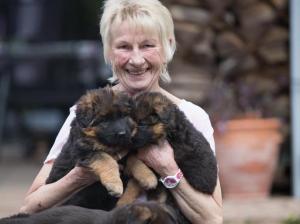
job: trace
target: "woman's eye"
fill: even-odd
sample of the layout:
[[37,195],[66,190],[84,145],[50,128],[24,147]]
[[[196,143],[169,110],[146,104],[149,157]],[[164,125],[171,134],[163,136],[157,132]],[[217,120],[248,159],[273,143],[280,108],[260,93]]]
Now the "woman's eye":
[[145,44],[144,46],[143,44],[143,48],[152,48],[156,46],[152,44]]
[[117,49],[129,49],[129,46],[127,45],[121,45],[117,46]]

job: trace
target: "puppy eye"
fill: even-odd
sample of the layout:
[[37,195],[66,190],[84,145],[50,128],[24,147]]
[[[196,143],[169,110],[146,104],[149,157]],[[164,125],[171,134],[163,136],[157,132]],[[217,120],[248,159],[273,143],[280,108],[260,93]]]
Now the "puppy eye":
[[107,128],[109,126],[109,122],[103,122],[99,123],[99,127],[100,126],[103,128]]
[[156,116],[152,116],[150,117],[151,119],[151,123],[155,123],[158,122],[158,117]]
[[140,126],[149,126],[150,125],[149,122],[145,121],[141,121],[137,124]]
[[145,120],[141,120],[139,123],[139,126],[150,126],[156,124],[159,120],[157,116],[148,116],[150,117],[143,119]]
[[90,127],[95,125],[96,119],[93,119],[89,124],[88,126]]

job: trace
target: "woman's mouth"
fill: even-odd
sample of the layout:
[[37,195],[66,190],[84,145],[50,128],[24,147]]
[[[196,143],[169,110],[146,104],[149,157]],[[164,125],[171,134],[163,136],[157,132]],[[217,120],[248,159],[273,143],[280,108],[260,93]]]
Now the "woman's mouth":
[[126,70],[127,73],[131,75],[137,76],[142,75],[148,71],[150,69],[145,69],[141,70]]

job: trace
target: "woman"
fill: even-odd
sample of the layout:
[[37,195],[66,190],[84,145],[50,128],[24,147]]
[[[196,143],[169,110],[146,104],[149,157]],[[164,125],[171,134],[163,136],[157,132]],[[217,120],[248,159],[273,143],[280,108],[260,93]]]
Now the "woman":
[[[111,65],[113,72],[112,81],[117,81],[117,85],[113,86],[114,91],[124,91],[132,95],[144,91],[157,91],[165,95],[178,106],[195,126],[207,139],[214,151],[213,131],[207,114],[199,107],[187,101],[180,99],[163,89],[160,85],[160,81],[170,82],[170,78],[167,69],[167,64],[171,61],[176,48],[173,22],[169,11],[157,0],[108,0],[105,4],[103,13],[100,23],[100,30],[103,42],[105,61]],[[36,177],[26,196],[21,212],[33,213],[61,203],[73,194],[83,188],[97,181],[96,177],[88,170],[80,167],[76,167],[60,180],[54,183],[45,185],[46,180],[52,167],[54,161],[68,137],[71,122],[75,116],[74,107],[72,107],[69,115],[40,171]],[[178,185],[170,190],[183,213],[192,223],[222,223],[222,199],[219,181],[212,196],[194,190],[185,179],[183,175]],[[173,175],[180,169],[174,159],[174,153],[170,145],[167,141],[158,146],[152,146],[139,152],[139,158],[152,168],[162,177]]]

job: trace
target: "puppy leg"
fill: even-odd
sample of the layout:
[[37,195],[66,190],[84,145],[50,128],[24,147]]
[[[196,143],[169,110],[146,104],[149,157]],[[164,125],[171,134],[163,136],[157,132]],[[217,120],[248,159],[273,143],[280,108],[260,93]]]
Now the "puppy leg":
[[117,203],[117,207],[129,204],[135,201],[138,197],[142,191],[141,187],[135,179],[130,179],[127,185],[123,195],[122,196],[118,201]]
[[99,156],[91,161],[89,167],[99,176],[100,180],[100,181],[105,187],[108,191],[110,195],[117,197],[121,196],[123,192],[123,183],[121,179],[120,178],[119,167],[117,161],[114,159],[108,154],[103,152],[103,153],[99,154]]
[[133,176],[136,180],[145,190],[157,188],[156,187],[158,183],[158,182],[157,178],[151,169],[147,166],[140,160],[134,155],[131,155],[127,160],[126,168],[128,173]]

